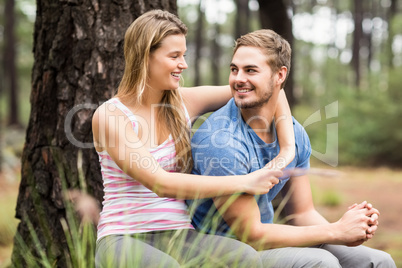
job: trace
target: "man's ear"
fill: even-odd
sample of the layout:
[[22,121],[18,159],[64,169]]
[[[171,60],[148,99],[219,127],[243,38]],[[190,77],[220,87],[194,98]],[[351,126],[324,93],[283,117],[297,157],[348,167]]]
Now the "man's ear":
[[286,79],[287,73],[287,67],[283,66],[282,66],[277,73],[277,83],[280,85],[282,85]]

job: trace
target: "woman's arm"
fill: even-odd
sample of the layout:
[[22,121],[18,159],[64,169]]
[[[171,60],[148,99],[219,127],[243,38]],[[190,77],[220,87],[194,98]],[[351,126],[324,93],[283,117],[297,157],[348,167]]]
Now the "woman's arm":
[[179,198],[184,199],[205,198],[244,192],[251,194],[262,194],[267,192],[278,182],[278,178],[283,174],[279,171],[273,171],[265,168],[243,176],[226,176],[222,177],[204,176],[180,173],[171,173],[162,169],[156,160],[143,145],[141,141],[133,130],[131,122],[127,118],[120,110],[116,109],[113,111],[106,109],[106,105],[103,105],[98,108],[93,117],[93,124],[94,142],[98,151],[106,150],[115,163],[128,175],[141,183],[149,189],[155,192],[158,196]]
[[227,103],[232,96],[231,91],[229,85],[225,86],[203,86],[183,88],[179,89],[183,98],[184,102],[192,120],[192,121],[196,121],[197,117],[202,115],[208,112],[214,111],[220,108]]
[[[295,140],[292,117],[289,105],[284,90],[281,90],[278,97],[278,102],[275,114],[275,122],[277,130],[280,149],[280,152],[267,166],[274,169],[283,169],[295,158]],[[188,88],[181,88],[180,90],[188,111],[193,122],[202,114],[216,110],[225,105],[232,96],[230,86],[226,85],[227,86],[203,86]]]
[[274,169],[278,169],[282,170],[291,162],[292,162],[295,156],[295,138],[294,133],[293,122],[291,113],[290,109],[284,90],[282,89],[279,94],[277,107],[275,113],[275,123],[277,130],[278,139],[280,148],[279,154],[271,161],[267,165],[268,168]]

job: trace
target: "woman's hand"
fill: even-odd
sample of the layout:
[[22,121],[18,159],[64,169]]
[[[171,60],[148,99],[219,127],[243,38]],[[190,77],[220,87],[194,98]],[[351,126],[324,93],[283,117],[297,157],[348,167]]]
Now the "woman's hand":
[[245,192],[252,195],[258,195],[268,193],[271,188],[279,182],[279,178],[283,175],[283,172],[279,170],[272,170],[266,167],[263,168],[247,175],[246,174],[247,178]]

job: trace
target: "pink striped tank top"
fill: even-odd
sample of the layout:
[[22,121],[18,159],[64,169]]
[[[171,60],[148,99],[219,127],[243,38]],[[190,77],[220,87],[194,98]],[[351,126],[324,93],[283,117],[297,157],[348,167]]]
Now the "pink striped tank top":
[[[104,192],[103,208],[100,214],[97,233],[97,241],[108,235],[119,234],[130,234],[163,230],[172,230],[193,228],[184,200],[179,200],[172,198],[164,198],[160,197],[137,181],[123,172],[111,158],[106,151],[98,152],[103,180]],[[175,172],[177,162],[175,156],[176,154],[174,141],[170,135],[168,139],[157,147],[150,149],[150,153],[158,162],[161,167],[167,171]],[[138,123],[134,115],[129,109],[116,98],[113,98],[106,102],[111,103],[123,112],[132,123],[134,131],[138,134]],[[191,124],[187,110],[183,104],[187,120]]]

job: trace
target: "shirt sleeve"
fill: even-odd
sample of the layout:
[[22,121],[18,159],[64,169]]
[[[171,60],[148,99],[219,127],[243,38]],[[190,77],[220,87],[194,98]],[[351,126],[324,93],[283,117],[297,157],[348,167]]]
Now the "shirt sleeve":
[[250,173],[250,167],[248,159],[250,157],[246,147],[239,137],[237,137],[232,133],[226,131],[220,131],[214,135],[208,135],[200,139],[196,137],[192,142],[192,150],[194,165],[192,173],[200,175],[218,176],[235,175],[242,175]]
[[297,162],[296,167],[305,169],[309,169],[310,167],[310,158],[312,150],[309,138],[304,128],[299,124],[299,129],[300,130],[295,133],[298,140],[298,142],[296,142],[296,154],[298,158]]

